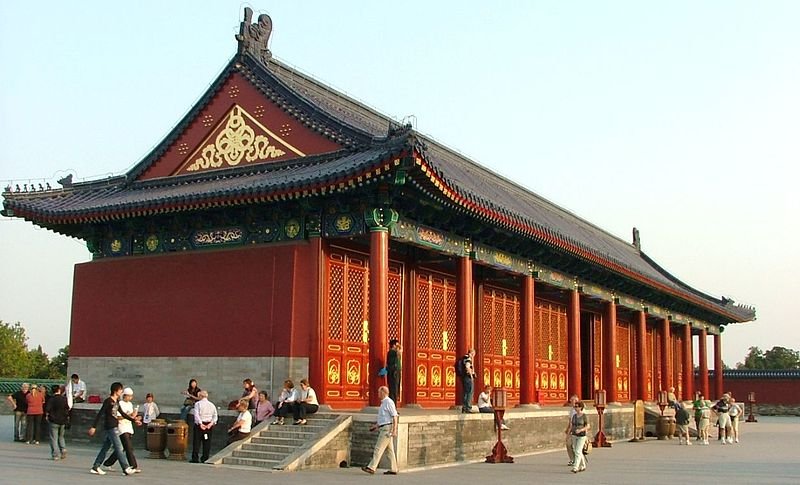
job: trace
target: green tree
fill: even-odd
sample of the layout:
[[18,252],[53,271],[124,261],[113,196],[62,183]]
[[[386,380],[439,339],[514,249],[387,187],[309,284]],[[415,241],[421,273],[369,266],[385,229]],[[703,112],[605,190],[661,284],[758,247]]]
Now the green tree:
[[778,346],[776,346],[764,353],[765,368],[770,369],[779,369],[783,370],[788,369],[800,369],[800,352],[790,349]]
[[51,377],[59,379],[66,379],[67,375],[67,371],[69,354],[69,344],[58,350],[58,355],[52,358],[50,363],[51,371]]
[[19,322],[12,324],[4,322],[0,320],[0,377],[27,377],[30,371],[27,347],[27,337],[24,329]]
[[758,347],[754,346],[750,347],[744,361],[737,364],[737,369],[765,369],[766,365],[764,357],[764,352]]
[[40,345],[35,349],[28,351],[29,373],[28,377],[39,379],[50,379],[50,361],[46,353],[45,353]]

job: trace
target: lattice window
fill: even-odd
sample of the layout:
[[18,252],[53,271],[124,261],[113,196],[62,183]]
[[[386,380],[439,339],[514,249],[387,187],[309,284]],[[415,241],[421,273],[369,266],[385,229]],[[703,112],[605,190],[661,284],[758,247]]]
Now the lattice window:
[[437,281],[438,285],[433,286],[431,312],[431,348],[439,349],[443,349],[443,333],[446,317],[444,312],[446,303],[445,298],[446,291],[442,285],[443,281]]
[[388,281],[388,320],[387,324],[388,328],[388,338],[401,340],[402,304],[403,289],[402,278],[402,267],[391,266],[389,270]]
[[520,311],[519,300],[516,296],[512,296],[510,300],[506,302],[506,329],[505,333],[508,340],[508,355],[519,356],[520,354],[520,333],[521,329],[520,320]]
[[494,343],[496,339],[492,319],[492,304],[493,300],[490,294],[484,291],[482,299],[481,311],[482,313],[481,317],[482,341],[482,348],[494,353],[495,353],[495,347]]
[[343,294],[345,269],[342,264],[331,262],[328,269],[330,290],[329,291],[329,335],[332,340],[342,340],[344,316],[344,301]]
[[347,326],[347,341],[359,342],[363,340],[363,336],[364,322],[369,311],[367,303],[366,292],[368,287],[367,280],[367,268],[348,265],[348,269],[346,277],[348,317]]
[[442,350],[455,350],[455,340],[457,324],[456,292],[456,291],[451,282],[447,281],[446,297],[446,328],[448,335],[448,343],[447,348]]
[[630,337],[629,326],[627,323],[617,322],[617,349],[619,357],[619,363],[618,367],[626,369],[630,369]]
[[493,297],[491,303],[492,307],[493,325],[492,331],[493,335],[493,352],[497,355],[502,355],[503,349],[503,340],[508,337],[505,333],[504,322],[505,318],[504,311],[503,298],[506,296],[501,292],[492,292]]
[[429,308],[430,302],[430,283],[427,277],[423,277],[421,276],[418,281],[418,299],[419,303],[418,322],[418,346],[421,348],[429,348],[430,346],[429,336],[430,330],[430,312]]

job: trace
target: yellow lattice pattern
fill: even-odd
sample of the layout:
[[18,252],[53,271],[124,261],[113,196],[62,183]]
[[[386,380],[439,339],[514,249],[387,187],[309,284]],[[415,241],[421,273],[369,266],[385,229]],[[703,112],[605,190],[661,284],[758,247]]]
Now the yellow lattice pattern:
[[444,287],[440,285],[435,285],[432,287],[431,302],[431,348],[438,349],[443,349],[443,336],[444,324],[446,317],[444,312],[445,306],[445,296],[446,292]]
[[630,337],[629,324],[622,322],[617,322],[617,352],[619,356],[619,368],[628,369],[630,368]]
[[417,287],[419,308],[418,313],[418,340],[417,345],[421,348],[430,348],[429,332],[430,324],[429,318],[430,316],[429,306],[430,294],[430,280],[426,277],[420,276]]
[[366,303],[365,292],[367,289],[367,274],[365,268],[348,265],[346,278],[347,286],[347,340],[355,342],[363,342],[364,322],[368,317],[368,308]]
[[328,269],[329,279],[329,337],[334,340],[341,340],[344,319],[343,310],[344,267],[339,263],[330,262]]
[[388,338],[401,340],[402,304],[402,268],[391,267],[388,277]]
[[[446,330],[447,330],[449,343],[445,350],[455,351],[455,343],[457,323],[456,291],[451,281],[446,281]],[[454,379],[453,381],[453,387],[454,385]]]

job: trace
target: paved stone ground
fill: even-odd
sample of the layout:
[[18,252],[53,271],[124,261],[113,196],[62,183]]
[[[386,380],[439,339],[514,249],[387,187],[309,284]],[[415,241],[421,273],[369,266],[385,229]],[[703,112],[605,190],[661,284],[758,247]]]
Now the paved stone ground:
[[[140,458],[141,474],[125,478],[118,469],[103,476],[90,475],[88,471],[97,449],[73,446],[66,461],[49,461],[49,446],[45,443],[35,446],[12,442],[11,428],[14,418],[0,415],[0,483],[39,484],[64,483],[75,484],[108,482],[165,483],[190,483],[199,484],[244,483],[257,480],[323,484],[412,483],[419,485],[427,484],[524,483],[556,483],[629,484],[659,483],[790,484],[800,484],[800,417],[760,417],[758,423],[743,423],[741,444],[721,445],[715,440],[710,446],[679,446],[676,440],[660,441],[651,438],[641,443],[618,442],[610,449],[594,450],[589,459],[589,470],[576,475],[570,473],[564,451],[517,457],[516,463],[497,465],[478,463],[401,473],[396,477],[370,476],[356,468],[300,472],[284,474]],[[137,455],[146,456],[143,449]]]

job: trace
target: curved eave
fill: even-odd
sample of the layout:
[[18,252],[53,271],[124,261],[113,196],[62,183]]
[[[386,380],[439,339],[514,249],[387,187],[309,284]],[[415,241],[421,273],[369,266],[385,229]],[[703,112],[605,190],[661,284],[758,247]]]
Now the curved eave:
[[407,151],[399,150],[378,158],[375,162],[351,172],[329,179],[312,181],[306,184],[298,184],[277,189],[269,188],[264,190],[252,189],[245,189],[223,194],[213,194],[189,197],[185,196],[169,197],[154,203],[120,204],[93,210],[60,213],[56,211],[40,211],[13,203],[13,199],[6,201],[14,216],[23,218],[42,226],[90,224],[170,213],[203,210],[213,208],[293,200],[349,191],[375,182],[385,177],[392,168],[399,165]]
[[714,314],[719,315],[732,322],[742,323],[750,320],[731,312],[726,311],[713,304],[691,294],[685,293],[653,280],[561,236],[556,232],[526,220],[516,215],[489,207],[487,203],[476,198],[466,196],[455,187],[449,185],[418,150],[414,155],[414,162],[429,182],[445,199],[478,217],[549,246],[561,250],[588,262],[602,267],[661,292],[677,297]]

